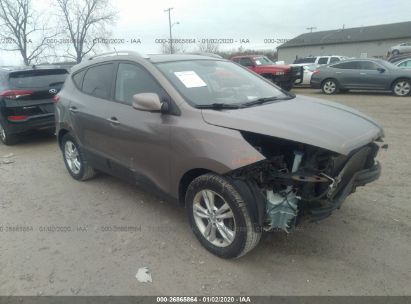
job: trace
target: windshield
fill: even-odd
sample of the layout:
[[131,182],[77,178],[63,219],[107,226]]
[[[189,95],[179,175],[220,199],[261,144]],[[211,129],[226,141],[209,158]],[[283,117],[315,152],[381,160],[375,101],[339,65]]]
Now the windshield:
[[271,60],[264,56],[260,56],[262,57],[255,57],[254,60],[256,65],[272,65],[274,64]]
[[236,105],[240,105],[262,98],[274,97],[277,98],[285,98],[289,97],[273,85],[267,82],[245,69],[231,62],[216,60],[192,60],[190,61],[179,61],[162,63],[158,63],[157,66],[160,70],[172,83],[183,96],[194,106],[201,105],[221,104]]

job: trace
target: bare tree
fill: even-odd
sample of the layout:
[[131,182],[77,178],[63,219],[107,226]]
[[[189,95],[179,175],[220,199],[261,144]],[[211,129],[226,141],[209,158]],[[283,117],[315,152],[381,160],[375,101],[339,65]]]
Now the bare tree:
[[173,43],[172,48],[172,53],[171,50],[171,44],[168,42],[163,42],[160,47],[160,52],[163,54],[182,53],[184,53],[186,50],[185,46],[183,44],[179,44]]
[[4,42],[0,45],[0,49],[6,51],[17,51],[21,54],[24,64],[27,65],[38,62],[42,57],[44,53],[50,45],[50,39],[57,35],[57,34],[47,27],[45,22],[39,22],[42,16],[33,10],[31,0],[0,0],[0,25],[1,29],[0,34],[0,39]]
[[206,41],[208,42],[203,43],[199,43],[197,46],[197,48],[198,52],[205,53],[213,53],[215,54],[219,52],[219,49],[220,45],[215,43],[213,43]]
[[63,18],[65,31],[68,35],[68,48],[66,57],[73,59],[77,62],[81,62],[82,58],[92,52],[98,44],[107,44],[107,39],[110,35],[107,26],[112,24],[115,20],[118,13],[110,7],[108,0],[56,0],[60,11]]

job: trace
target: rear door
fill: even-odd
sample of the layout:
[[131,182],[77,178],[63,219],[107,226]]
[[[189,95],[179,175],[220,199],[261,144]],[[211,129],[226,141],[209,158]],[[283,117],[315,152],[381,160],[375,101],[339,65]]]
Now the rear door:
[[69,107],[70,116],[73,128],[78,140],[89,156],[94,165],[100,168],[105,168],[105,159],[112,157],[109,149],[110,145],[107,140],[106,134],[111,130],[110,124],[107,120],[111,102],[115,63],[103,63],[91,66],[87,69],[76,73],[72,76],[74,83],[78,86],[78,90],[73,90]]
[[8,98],[6,98],[6,107],[9,112],[8,115],[25,116],[53,116],[54,112],[53,97],[60,91],[69,72],[65,69],[35,69],[33,70],[19,71],[11,72],[8,77]]
[[338,80],[339,84],[345,88],[356,88],[360,87],[361,76],[361,72],[360,65],[357,61],[351,61],[349,62],[343,62],[330,66],[332,67],[334,71],[333,76]]

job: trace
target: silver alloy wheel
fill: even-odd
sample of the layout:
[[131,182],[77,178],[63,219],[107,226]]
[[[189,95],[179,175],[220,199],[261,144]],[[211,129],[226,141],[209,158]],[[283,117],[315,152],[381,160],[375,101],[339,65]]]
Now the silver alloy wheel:
[[2,125],[1,124],[0,122],[0,136],[3,142],[4,141],[6,140],[6,133]]
[[328,80],[330,81],[325,82],[325,84],[323,86],[324,91],[328,94],[332,94],[334,93],[336,89],[336,85],[334,81]]
[[409,94],[411,90],[411,85],[409,81],[403,80],[404,81],[400,81],[395,84],[394,89],[395,94],[399,96],[405,96]]
[[72,141],[68,140],[65,143],[64,151],[64,155],[69,168],[74,174],[79,174],[79,173],[81,169],[81,165],[78,151],[75,145]]
[[197,227],[206,240],[214,245],[220,247],[225,247],[230,245],[234,240],[236,232],[236,226],[233,212],[228,204],[220,195],[213,191],[208,189],[204,189],[197,193],[194,198],[193,211],[194,219]]

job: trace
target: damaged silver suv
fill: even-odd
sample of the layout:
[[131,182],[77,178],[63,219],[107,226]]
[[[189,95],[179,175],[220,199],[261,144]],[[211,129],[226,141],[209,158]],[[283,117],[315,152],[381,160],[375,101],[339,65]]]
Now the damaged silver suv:
[[380,174],[380,164],[375,160],[384,131],[374,120],[350,108],[338,104],[306,97],[296,97],[261,77],[232,62],[216,57],[197,55],[158,55],[144,57],[132,52],[119,52],[95,56],[74,67],[62,90],[56,98],[56,123],[58,140],[68,172],[77,180],[85,180],[94,176],[97,170],[117,176],[176,201],[186,207],[190,224],[195,235],[206,249],[222,258],[234,258],[245,254],[257,245],[263,231],[281,230],[290,231],[302,219],[320,220],[330,215],[355,189],[377,179]]

